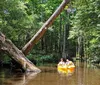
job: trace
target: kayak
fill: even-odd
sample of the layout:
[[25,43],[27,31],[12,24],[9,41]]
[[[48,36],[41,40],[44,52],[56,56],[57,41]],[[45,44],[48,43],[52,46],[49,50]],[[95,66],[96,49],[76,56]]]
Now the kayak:
[[59,73],[73,73],[75,69],[75,65],[69,65],[71,66],[63,65],[58,65],[57,69]]

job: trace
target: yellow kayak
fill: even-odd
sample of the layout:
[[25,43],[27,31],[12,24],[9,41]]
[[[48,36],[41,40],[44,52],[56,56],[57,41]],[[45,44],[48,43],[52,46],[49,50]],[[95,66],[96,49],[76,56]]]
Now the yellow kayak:
[[59,71],[57,72],[64,73],[73,73],[75,69],[75,66],[73,65],[68,66],[66,65],[58,65],[57,70]]

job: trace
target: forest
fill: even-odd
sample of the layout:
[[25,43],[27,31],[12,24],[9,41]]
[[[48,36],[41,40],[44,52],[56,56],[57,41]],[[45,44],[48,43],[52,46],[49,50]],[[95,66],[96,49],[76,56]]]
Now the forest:
[[[92,63],[99,64],[100,66],[100,0],[70,0],[70,2],[66,5],[64,9],[47,30],[43,36],[33,47],[28,53],[26,56],[27,58],[37,65],[51,63],[57,63],[61,57],[75,60],[88,61]],[[31,39],[43,25],[49,18],[54,12],[63,0],[0,0],[0,31],[4,34],[6,38],[10,39],[13,43],[18,49],[22,50],[26,43],[30,41]],[[12,56],[6,52],[1,50],[1,42],[0,45],[0,65],[3,61],[3,63],[9,63],[12,59],[8,56]]]

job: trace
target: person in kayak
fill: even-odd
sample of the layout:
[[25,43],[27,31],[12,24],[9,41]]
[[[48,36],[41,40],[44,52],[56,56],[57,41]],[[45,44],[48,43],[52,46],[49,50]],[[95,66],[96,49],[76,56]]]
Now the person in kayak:
[[64,59],[62,58],[61,58],[59,63],[57,64],[62,66],[63,65],[65,65]]
[[72,66],[73,65],[74,67],[74,63],[71,61],[67,59],[66,60],[66,65],[68,66]]

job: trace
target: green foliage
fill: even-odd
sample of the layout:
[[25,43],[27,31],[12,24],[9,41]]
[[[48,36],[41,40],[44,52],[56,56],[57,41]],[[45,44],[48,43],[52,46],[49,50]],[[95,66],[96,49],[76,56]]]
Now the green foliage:
[[11,57],[10,59],[9,55],[2,53],[0,53],[0,60],[4,63],[10,63]]
[[[1,3],[0,8],[0,17],[1,15],[0,20],[0,30],[9,38],[14,42],[17,43],[15,42],[19,42],[19,45],[17,44],[20,48],[20,44],[22,47],[24,43],[25,44],[27,32],[28,34],[30,31],[30,35],[35,33],[35,29],[33,28],[38,28],[37,22],[38,18],[39,17],[35,14],[31,14],[30,16],[27,12],[27,10],[29,10],[27,6],[26,5],[26,1],[20,0],[15,0],[17,1],[13,0],[2,0],[4,1],[0,2]],[[27,3],[28,5],[28,0]]]
[[[100,43],[99,40],[100,42],[100,28],[99,30],[100,18],[99,16],[100,12],[100,1],[98,0],[81,0],[77,1],[72,1],[73,5],[71,5],[77,9],[74,16],[73,14],[71,17],[72,18],[71,20],[72,30],[71,28],[69,39],[75,39],[77,43],[77,37],[78,39],[80,32],[81,31],[82,31],[82,35],[80,35],[81,36],[85,37],[84,38],[84,47],[85,45],[84,50],[86,55],[87,54],[86,56],[90,56],[89,57],[94,59],[94,60],[98,59],[100,57],[99,55],[100,51],[99,47]],[[95,56],[98,57],[98,58],[95,58]]]
[[37,55],[33,54],[30,54],[26,57],[32,61],[35,60],[37,65],[42,65],[47,64],[58,63],[58,59],[60,59],[57,57],[60,57],[54,54],[47,54],[49,55],[45,54],[35,54]]

